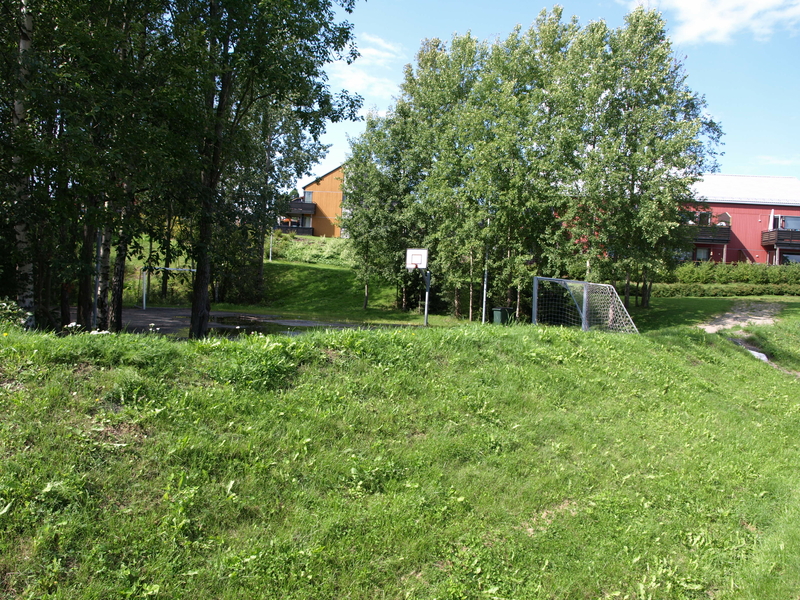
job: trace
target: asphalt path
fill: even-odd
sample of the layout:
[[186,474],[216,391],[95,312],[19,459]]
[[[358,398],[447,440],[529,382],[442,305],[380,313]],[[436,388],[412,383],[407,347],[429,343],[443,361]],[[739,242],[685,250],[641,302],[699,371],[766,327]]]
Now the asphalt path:
[[[257,331],[265,333],[294,333],[310,328],[321,328],[338,329],[359,327],[359,324],[332,322],[324,322],[301,319],[289,319],[274,315],[268,315],[222,311],[211,311],[209,324],[211,333],[218,333],[224,335],[232,335]],[[148,307],[145,311],[140,308],[123,308],[123,318],[124,330],[131,333],[142,333],[153,332],[187,338],[190,322],[191,310],[187,308]]]

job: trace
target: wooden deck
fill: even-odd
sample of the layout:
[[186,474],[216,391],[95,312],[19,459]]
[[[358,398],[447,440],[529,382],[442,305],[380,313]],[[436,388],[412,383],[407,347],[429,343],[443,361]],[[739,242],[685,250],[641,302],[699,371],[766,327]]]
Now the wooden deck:
[[800,249],[800,230],[789,230],[775,229],[777,230],[762,231],[761,238],[763,247],[772,246],[783,249]]
[[731,237],[731,227],[723,226],[702,226],[697,228],[697,233],[694,242],[704,244],[729,244]]

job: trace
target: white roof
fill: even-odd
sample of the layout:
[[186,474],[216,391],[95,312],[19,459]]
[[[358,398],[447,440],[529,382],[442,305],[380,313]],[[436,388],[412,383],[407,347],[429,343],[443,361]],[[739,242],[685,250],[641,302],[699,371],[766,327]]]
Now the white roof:
[[717,174],[705,174],[702,179],[693,185],[696,199],[726,203],[779,205],[800,206],[800,179],[794,177],[727,175]]

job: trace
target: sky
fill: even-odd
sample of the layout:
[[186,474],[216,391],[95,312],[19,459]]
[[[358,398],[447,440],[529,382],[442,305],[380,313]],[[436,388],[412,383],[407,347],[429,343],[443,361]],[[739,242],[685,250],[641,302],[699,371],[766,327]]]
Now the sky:
[[[675,57],[683,64],[690,88],[706,97],[708,112],[723,128],[719,173],[728,174],[800,177],[800,0],[659,0],[644,4],[661,12],[665,18]],[[370,110],[383,113],[395,103],[406,64],[412,63],[423,39],[436,38],[448,41],[455,35],[469,33],[487,41],[506,38],[517,24],[527,30],[542,9],[551,9],[553,4],[540,4],[533,0],[358,0],[353,14],[342,16],[352,23],[361,56],[350,65],[340,62],[329,65],[328,74],[332,90],[346,89],[364,97],[363,116]],[[592,21],[603,20],[612,28],[623,26],[625,15],[639,3],[631,0],[563,0],[563,18],[578,17],[581,27]],[[322,141],[331,145],[328,156],[314,168],[313,174],[299,181],[299,188],[340,165],[349,153],[348,137],[355,137],[364,131],[364,122],[330,124]]]

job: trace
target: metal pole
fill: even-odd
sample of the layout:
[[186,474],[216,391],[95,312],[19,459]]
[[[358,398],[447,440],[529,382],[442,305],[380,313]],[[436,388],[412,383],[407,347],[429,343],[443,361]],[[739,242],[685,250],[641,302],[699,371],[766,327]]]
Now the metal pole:
[[538,322],[537,318],[538,314],[538,282],[539,278],[535,275],[533,279],[532,302],[532,324],[536,325]]
[[146,310],[147,294],[147,289],[149,285],[149,274],[145,266],[142,271],[142,310]]
[[431,272],[430,271],[426,271],[425,277],[426,291],[425,299],[424,320],[424,326],[428,327],[429,294],[430,292]]
[[582,331],[588,331],[589,329],[588,311],[589,305],[588,287],[588,283],[584,283],[583,288],[582,326]]

